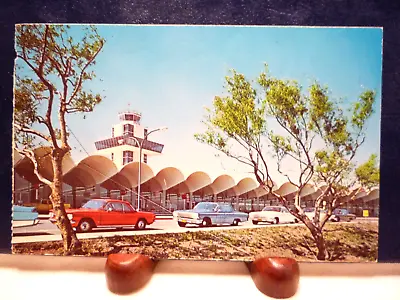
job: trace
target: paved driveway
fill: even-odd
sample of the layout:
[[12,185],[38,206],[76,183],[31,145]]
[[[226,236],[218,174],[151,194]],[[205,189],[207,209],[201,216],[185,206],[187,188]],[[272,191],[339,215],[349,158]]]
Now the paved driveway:
[[[253,225],[250,221],[242,223],[238,226],[220,226],[205,228],[201,228],[193,226],[182,228],[178,226],[176,221],[172,220],[163,220],[161,219],[150,225],[144,230],[136,230],[133,228],[127,228],[123,230],[109,229],[95,229],[89,233],[78,233],[78,238],[83,239],[116,236],[129,236],[143,234],[181,233],[182,232],[195,231],[204,230],[202,231],[225,230],[250,229],[268,226],[303,226],[303,224],[276,224],[278,225],[263,224]],[[35,226],[23,227],[13,229],[13,234],[12,243],[36,242],[43,241],[53,241],[62,240],[58,227],[47,220],[40,220],[39,224]],[[378,218],[369,218],[367,219],[357,219],[357,222],[377,222]]]

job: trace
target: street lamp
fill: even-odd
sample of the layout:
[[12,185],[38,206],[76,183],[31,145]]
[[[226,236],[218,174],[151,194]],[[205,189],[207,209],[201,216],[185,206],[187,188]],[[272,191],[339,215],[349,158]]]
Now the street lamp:
[[137,209],[139,212],[140,208],[140,204],[141,184],[141,169],[142,151],[143,145],[145,140],[147,140],[148,136],[152,133],[159,131],[164,131],[168,129],[167,127],[161,127],[150,131],[144,134],[144,137],[140,143],[139,142],[135,137],[129,137],[133,139],[134,139],[139,148],[139,159],[138,178],[138,184],[137,203]]

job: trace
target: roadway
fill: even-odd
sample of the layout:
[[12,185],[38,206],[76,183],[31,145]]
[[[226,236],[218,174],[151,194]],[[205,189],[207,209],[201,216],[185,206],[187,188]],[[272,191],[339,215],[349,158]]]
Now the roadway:
[[[145,234],[181,233],[183,232],[204,230],[202,231],[225,230],[251,229],[269,226],[305,226],[302,224],[276,224],[278,225],[262,224],[254,225],[249,221],[242,223],[238,226],[220,226],[216,227],[200,228],[196,226],[189,226],[182,228],[177,225],[177,222],[171,219],[158,219],[152,224],[147,226],[145,230],[136,230],[133,228],[125,228],[122,230],[100,228],[102,229],[93,229],[93,231],[89,233],[78,233],[78,238],[83,239],[118,236],[129,236]],[[39,224],[34,226],[20,227],[13,228],[12,244],[20,243],[52,241],[63,240],[56,225],[47,220],[40,220]],[[355,222],[378,222],[378,218],[358,218]]]

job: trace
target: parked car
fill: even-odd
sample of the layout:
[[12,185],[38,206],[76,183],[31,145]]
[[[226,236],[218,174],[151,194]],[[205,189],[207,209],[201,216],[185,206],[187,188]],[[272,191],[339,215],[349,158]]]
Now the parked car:
[[346,209],[336,209],[332,214],[331,218],[330,219],[335,222],[344,221],[350,222],[351,221],[356,219],[356,215],[354,214],[348,213],[350,212]]
[[227,224],[237,226],[240,222],[244,222],[248,220],[248,214],[246,213],[235,211],[232,205],[228,203],[201,202],[196,205],[192,210],[178,210],[173,212],[174,219],[177,221],[180,227],[184,227],[188,224],[193,224],[198,225],[204,227],[208,227],[214,225],[220,225]]
[[[347,209],[336,209],[331,213],[333,214],[329,217],[329,221],[335,222],[339,222],[341,220],[350,222],[352,220],[356,219],[356,215],[349,213]],[[312,220],[314,218],[315,214],[315,208],[304,208],[303,210],[308,217]],[[327,210],[321,209],[320,212],[320,220],[321,220],[326,216],[327,212]]]
[[293,223],[297,220],[296,219],[285,207],[281,206],[265,206],[262,211],[255,212],[251,212],[249,216],[249,218],[252,222],[255,226],[256,225],[261,222],[274,224],[283,223]]
[[17,205],[13,205],[13,212],[12,217],[13,227],[30,226],[31,226],[35,225],[39,223],[38,215],[39,215],[35,208],[33,207],[28,207]]
[[[94,228],[99,228],[104,227],[108,228],[113,227],[120,229],[133,226],[137,229],[143,230],[148,225],[154,223],[156,217],[155,214],[150,212],[136,211],[130,203],[122,200],[102,199],[91,199],[79,209],[66,209],[67,215],[71,222],[73,228],[80,232],[89,232]],[[56,221],[55,215],[52,210],[50,213],[50,221],[55,224]]]
[[[308,218],[313,221],[315,214],[315,207],[305,207],[307,208],[303,208],[303,211]],[[325,217],[327,213],[327,210],[321,209],[320,208],[320,213],[319,217],[321,222]],[[296,217],[295,223],[299,222],[299,221]],[[331,220],[331,219],[332,218],[328,219]]]
[[[52,210],[53,207],[51,201],[52,200],[46,199],[39,200],[41,201],[30,203],[25,203],[24,206],[31,207],[35,207],[38,213],[41,214],[49,214],[50,210]],[[65,203],[64,206],[66,209],[70,208],[70,204]]]
[[[313,220],[315,215],[315,207],[306,207],[308,208],[303,208],[304,213],[307,215],[310,220]],[[321,221],[326,217],[327,211],[323,209],[321,209],[319,210],[320,214],[320,221]]]

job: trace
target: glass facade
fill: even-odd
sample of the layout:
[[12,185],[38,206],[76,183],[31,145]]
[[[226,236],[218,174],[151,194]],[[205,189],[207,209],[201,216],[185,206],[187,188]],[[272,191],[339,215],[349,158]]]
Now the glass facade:
[[139,124],[141,118],[141,114],[137,112],[126,112],[128,113],[124,113],[120,114],[120,120],[123,121],[132,121],[138,124]]

